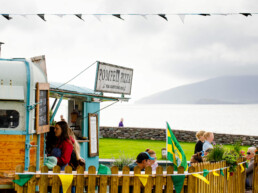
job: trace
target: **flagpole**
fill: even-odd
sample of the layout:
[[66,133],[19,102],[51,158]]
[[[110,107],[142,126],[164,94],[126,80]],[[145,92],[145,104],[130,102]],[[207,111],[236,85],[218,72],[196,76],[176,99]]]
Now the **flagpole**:
[[165,129],[166,127],[166,171],[167,169],[167,162],[168,158],[167,160],[168,147],[168,139],[167,132],[168,128],[167,130],[167,123]]

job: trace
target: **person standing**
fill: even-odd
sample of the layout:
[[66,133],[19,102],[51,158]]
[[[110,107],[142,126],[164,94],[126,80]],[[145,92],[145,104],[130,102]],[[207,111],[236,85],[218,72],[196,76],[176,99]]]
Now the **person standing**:
[[117,127],[124,127],[123,123],[123,119],[122,117],[119,123],[119,126]]
[[196,133],[196,137],[198,141],[197,142],[195,146],[195,149],[194,154],[195,154],[202,151],[203,147],[203,144],[205,140],[204,135],[205,131],[199,131]]
[[214,139],[214,134],[211,132],[205,132],[204,135],[205,141],[203,145],[203,149],[202,149],[204,153],[207,149],[212,148],[213,148],[213,147],[212,143]]

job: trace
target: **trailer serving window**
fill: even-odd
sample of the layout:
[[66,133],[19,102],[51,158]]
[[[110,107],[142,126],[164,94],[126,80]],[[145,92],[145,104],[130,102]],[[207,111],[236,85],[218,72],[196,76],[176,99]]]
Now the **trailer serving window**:
[[15,110],[6,110],[0,109],[0,128],[8,128],[13,129],[17,127],[18,127],[19,123],[19,119],[20,117],[19,112],[18,112]]

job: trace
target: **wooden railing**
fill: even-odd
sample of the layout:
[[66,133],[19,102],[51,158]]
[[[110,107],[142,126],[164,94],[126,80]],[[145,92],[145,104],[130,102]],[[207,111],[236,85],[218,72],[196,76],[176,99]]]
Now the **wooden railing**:
[[[144,174],[149,174],[148,181],[145,188],[141,183],[138,177],[133,174],[142,174],[139,167],[134,167],[134,172],[130,172],[128,167],[126,165],[120,173],[117,167],[111,167],[111,175],[97,175],[96,167],[91,166],[86,173],[83,168],[79,166],[76,171],[72,171],[72,167],[68,166],[65,169],[64,173],[74,174],[72,185],[76,187],[76,193],[82,193],[85,191],[89,193],[95,193],[97,187],[99,193],[104,193],[108,191],[111,193],[116,193],[120,192],[125,193],[138,193],[142,192],[147,193],[173,193],[173,182],[170,174],[174,174],[173,167],[169,166],[165,172],[162,167],[158,167],[155,174],[153,174],[151,168],[147,167]],[[223,171],[224,175],[214,176],[211,171],[206,177],[210,183],[209,185],[198,179],[192,175],[186,175],[181,193],[241,193],[245,192],[245,179],[246,173],[241,171],[240,165],[237,166],[237,169],[233,176],[229,176],[227,180],[227,170],[225,161],[212,163],[206,162],[192,165],[188,170],[188,174],[201,171],[205,169],[212,171],[217,169],[224,168]],[[47,193],[49,187],[52,193],[59,193],[61,183],[59,177],[52,174],[60,173],[60,167],[56,165],[52,171],[48,171],[48,167],[42,166],[40,173],[48,173],[48,175],[35,174],[23,187],[15,184],[15,190],[19,193],[30,193],[35,192],[37,186],[39,186],[40,193]],[[20,173],[24,171],[22,166],[17,166],[16,173]],[[36,172],[36,167],[31,166],[28,172]],[[184,173],[184,168],[180,166],[178,173]],[[257,193],[256,189],[257,187],[257,181],[253,192],[253,193]],[[257,171],[258,167],[256,163],[255,171]],[[71,186],[67,191],[71,193]],[[257,179],[257,175],[255,175],[253,180]],[[16,174],[15,179],[20,178]],[[221,173],[218,169],[217,174]],[[258,158],[256,155],[257,162],[258,164]],[[84,174],[82,175],[75,175],[77,174]]]
[[254,159],[254,163],[253,176],[253,193],[258,193],[258,155],[256,155]]

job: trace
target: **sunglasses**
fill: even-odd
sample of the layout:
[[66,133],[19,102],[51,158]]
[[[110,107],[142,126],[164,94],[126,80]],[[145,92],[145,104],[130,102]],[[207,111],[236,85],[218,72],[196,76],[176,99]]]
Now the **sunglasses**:
[[248,152],[247,151],[247,155],[250,155],[252,153]]

